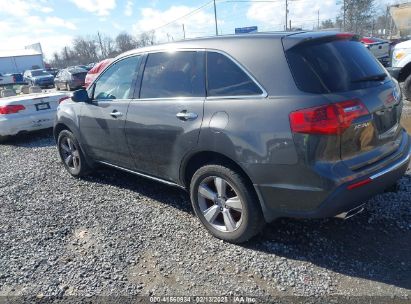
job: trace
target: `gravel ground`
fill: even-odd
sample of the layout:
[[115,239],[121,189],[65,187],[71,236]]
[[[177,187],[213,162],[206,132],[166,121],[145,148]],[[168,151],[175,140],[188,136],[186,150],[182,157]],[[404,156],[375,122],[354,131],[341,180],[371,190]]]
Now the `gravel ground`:
[[280,219],[267,226],[262,234],[244,246],[233,245],[218,240],[209,235],[194,216],[186,192],[111,169],[103,169],[84,179],[71,178],[65,171],[58,157],[50,130],[16,137],[10,143],[0,146],[0,296],[24,295],[37,297],[71,295],[85,296],[104,295],[170,295],[239,295],[279,297],[286,296],[328,296],[332,295],[400,297],[411,300],[411,171],[403,177],[396,192],[382,194],[369,201],[364,213],[345,221],[335,219],[313,220]]

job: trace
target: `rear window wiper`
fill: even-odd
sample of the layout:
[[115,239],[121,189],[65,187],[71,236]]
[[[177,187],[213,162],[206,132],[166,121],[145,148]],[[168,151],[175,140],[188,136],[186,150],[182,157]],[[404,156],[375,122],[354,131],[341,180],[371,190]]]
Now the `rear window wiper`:
[[382,73],[380,74],[372,75],[357,79],[350,81],[353,83],[359,82],[374,81],[380,81],[384,80],[387,76],[387,74],[386,73]]

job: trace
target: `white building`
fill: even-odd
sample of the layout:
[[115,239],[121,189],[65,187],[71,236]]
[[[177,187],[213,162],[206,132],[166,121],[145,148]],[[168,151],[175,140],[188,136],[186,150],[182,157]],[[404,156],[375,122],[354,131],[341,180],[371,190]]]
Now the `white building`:
[[22,73],[26,70],[37,68],[44,69],[43,55],[41,49],[25,48],[27,49],[15,50],[0,51],[0,73],[4,74],[9,73]]

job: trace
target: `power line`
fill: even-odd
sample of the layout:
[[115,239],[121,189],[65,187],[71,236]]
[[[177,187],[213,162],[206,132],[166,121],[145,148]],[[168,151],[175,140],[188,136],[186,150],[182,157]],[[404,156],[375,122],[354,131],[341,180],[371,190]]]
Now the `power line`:
[[147,33],[159,30],[160,29],[176,22],[184,18],[194,14],[202,10],[209,5],[215,1],[216,0],[212,0],[208,2],[197,8],[182,16],[171,21],[156,28],[146,31],[142,32],[141,34]]

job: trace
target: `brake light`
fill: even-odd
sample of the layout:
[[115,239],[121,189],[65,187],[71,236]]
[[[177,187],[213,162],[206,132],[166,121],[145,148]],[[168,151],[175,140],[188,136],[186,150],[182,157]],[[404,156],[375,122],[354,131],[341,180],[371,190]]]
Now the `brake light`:
[[25,110],[25,107],[22,105],[7,105],[5,106],[0,106],[0,114],[6,115],[7,114],[11,114],[18,113],[20,111]]
[[372,179],[371,178],[367,178],[367,179],[359,181],[359,182],[354,183],[347,186],[347,189],[350,190],[361,187],[362,186],[363,186],[372,182]]
[[339,39],[346,39],[348,40],[353,39],[357,37],[355,34],[351,33],[340,33],[336,34],[336,37]]
[[304,109],[293,112],[289,115],[291,130],[295,133],[317,134],[332,135],[338,135],[343,133],[348,128],[349,128],[353,120],[362,116],[370,114],[361,101],[357,100],[349,100],[342,102]]
[[71,97],[66,96],[61,98],[60,98],[58,102],[58,104],[60,104],[65,100],[69,99]]

